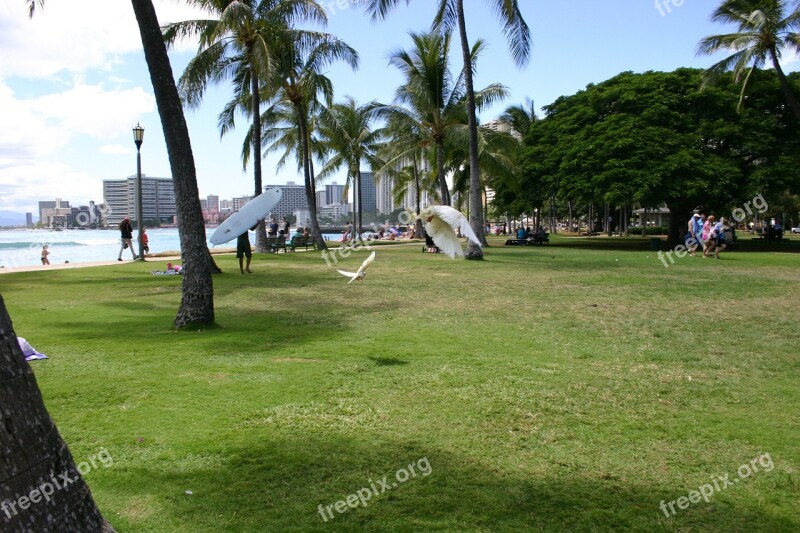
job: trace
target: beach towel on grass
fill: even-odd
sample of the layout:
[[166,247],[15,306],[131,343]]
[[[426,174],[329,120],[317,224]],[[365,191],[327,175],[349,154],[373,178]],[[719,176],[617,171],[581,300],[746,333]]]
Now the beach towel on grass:
[[34,349],[27,341],[26,339],[21,337],[17,337],[19,345],[27,361],[43,359],[48,359],[48,357]]

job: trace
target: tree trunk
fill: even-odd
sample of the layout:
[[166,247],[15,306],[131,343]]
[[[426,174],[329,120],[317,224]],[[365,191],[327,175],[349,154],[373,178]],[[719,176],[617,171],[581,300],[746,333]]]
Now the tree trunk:
[[[469,139],[470,189],[469,198],[470,212],[469,216],[470,224],[477,238],[484,246],[488,246],[485,235],[482,205],[478,145],[478,132],[472,62],[466,29],[463,0],[457,0],[456,4],[459,29],[461,40],[464,69],[467,104]],[[469,241],[468,250],[465,256],[468,259],[479,260],[483,259],[483,252],[480,246]]]
[[[260,103],[260,97],[258,83],[258,74],[255,68],[251,65],[251,88],[252,98],[251,103],[252,107],[251,111],[253,115],[252,130],[253,163],[254,167],[254,196],[256,197],[264,192],[262,179],[261,132]],[[267,241],[266,224],[264,219],[259,221],[256,230],[256,251],[260,253],[265,253],[269,251]]]
[[800,121],[800,103],[794,94],[788,81],[781,67],[774,48],[770,53],[774,67],[776,71],[779,81],[787,102],[797,120]]
[[0,428],[0,446],[3,450],[3,458],[0,462],[0,493],[3,499],[0,503],[0,531],[7,532],[114,532],[113,528],[104,520],[92,497],[90,490],[80,475],[71,454],[46,409],[33,372],[21,351],[3,300],[0,295],[0,406],[3,422]]
[[441,201],[442,205],[451,205],[451,199],[445,176],[444,165],[444,152],[443,139],[436,139],[436,145],[437,171],[440,190]]
[[[357,217],[355,233],[358,234],[359,240],[361,239],[363,224],[362,188],[362,178],[359,165],[356,169],[355,178],[356,184],[356,188],[355,192],[357,196]],[[351,235],[351,241],[355,241],[355,235]]]
[[313,238],[318,250],[327,250],[327,246],[320,229],[317,216],[316,203],[316,194],[314,180],[311,171],[310,148],[308,127],[304,107],[300,103],[295,103],[295,109],[298,115],[298,122],[300,130],[302,155],[305,185],[305,190],[310,214]]
[[152,0],[131,0],[139,27],[146,60],[150,74],[169,157],[175,195],[176,208],[183,266],[181,303],[173,325],[178,328],[190,325],[206,325],[214,322],[212,270],[212,259],[208,249],[197,184],[196,173],[190,139],[179,95],[175,84],[169,59]]
[[416,238],[426,239],[426,236],[423,223],[419,216],[421,209],[420,187],[419,172],[417,166],[417,163],[416,153],[413,158],[413,172],[415,192],[416,214],[416,225],[415,234]]

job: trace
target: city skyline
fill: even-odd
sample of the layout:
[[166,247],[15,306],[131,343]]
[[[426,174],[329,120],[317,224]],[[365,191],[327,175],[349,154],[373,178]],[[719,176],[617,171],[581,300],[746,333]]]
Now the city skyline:
[[[0,104],[7,112],[0,130],[0,211],[33,212],[37,201],[60,196],[81,204],[100,199],[103,179],[123,179],[135,175],[136,150],[130,129],[138,123],[146,129],[142,149],[142,172],[152,176],[172,176],[137,26],[129,4],[86,0],[48,3],[29,21],[22,0],[0,3],[0,17],[6,30],[0,45]],[[465,0],[470,41],[483,37],[489,46],[477,63],[476,88],[499,82],[507,86],[512,97],[482,112],[481,123],[497,118],[507,106],[533,98],[537,109],[624,71],[671,70],[681,67],[707,68],[721,56],[695,56],[696,44],[705,36],[731,30],[709,20],[718,3],[622,0],[613,6],[595,2],[550,3],[522,3],[522,13],[531,28],[533,46],[531,63],[525,69],[515,69],[501,27],[481,0]],[[328,69],[338,100],[349,94],[362,103],[374,100],[390,104],[402,76],[386,63],[390,51],[411,46],[407,31],[427,31],[435,6],[433,2],[402,3],[385,21],[372,24],[361,9],[340,9],[354,3],[323,2],[329,17],[328,30],[353,46],[361,54],[361,68],[355,72],[339,64]],[[242,169],[241,147],[247,120],[237,116],[237,128],[220,139],[216,116],[232,95],[230,85],[211,86],[198,109],[185,111],[193,148],[200,196],[236,197],[253,193],[252,165]],[[277,173],[275,156],[263,161],[263,183],[303,182],[292,164]],[[170,0],[154,0],[161,23],[198,17],[188,7]],[[169,54],[177,78],[196,51],[195,43],[185,42]],[[581,36],[586,45],[566,46],[566,31]],[[787,71],[797,71],[797,57],[788,55],[782,59]],[[97,25],[85,12],[102,12],[107,24]],[[459,50],[453,51],[453,70],[460,69]],[[346,180],[343,172],[333,177],[341,184]]]

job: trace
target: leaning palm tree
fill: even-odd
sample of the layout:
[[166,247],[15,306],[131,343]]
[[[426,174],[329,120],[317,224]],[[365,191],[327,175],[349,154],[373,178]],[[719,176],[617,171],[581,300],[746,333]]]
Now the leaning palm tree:
[[[181,301],[174,323],[177,328],[197,325],[212,324],[214,320],[212,270],[216,267],[208,249],[197,184],[196,172],[189,135],[179,95],[175,83],[166,47],[163,41],[155,9],[151,0],[131,0],[138,24],[168,152],[175,196],[182,259],[187,266],[182,281]],[[44,0],[26,0],[29,8],[29,16],[33,16],[36,4],[43,6]]]
[[713,21],[737,25],[738,32],[708,36],[698,44],[698,54],[711,54],[721,51],[733,51],[733,54],[711,66],[706,72],[706,83],[712,83],[724,73],[732,70],[735,79],[742,84],[738,108],[742,109],[754,75],[768,60],[774,67],[787,103],[797,119],[800,120],[800,103],[782,69],[780,63],[783,52],[787,50],[800,54],[800,4],[796,5],[793,12],[789,0],[724,0],[711,16]]
[[[292,33],[294,24],[301,21],[325,23],[327,19],[324,8],[312,0],[186,0],[190,4],[209,12],[213,18],[198,20],[189,20],[166,25],[163,32],[165,41],[170,45],[186,37],[199,37],[199,52],[189,63],[178,82],[183,102],[192,109],[199,106],[209,82],[217,83],[234,80],[234,101],[245,105],[245,115],[252,120],[249,136],[252,142],[255,197],[263,192],[261,163],[260,80],[267,77],[273,63],[272,45],[275,35]],[[262,253],[268,250],[265,223],[261,220],[256,231],[256,249]],[[222,135],[231,130],[230,126],[221,128]]]
[[310,212],[313,236],[319,249],[326,249],[326,245],[319,228],[319,224],[316,213],[316,182],[313,170],[314,143],[313,138],[314,126],[312,116],[320,101],[320,96],[327,105],[332,105],[333,91],[331,80],[320,72],[335,61],[344,61],[353,68],[357,68],[359,59],[356,51],[344,42],[329,34],[318,32],[305,32],[301,34],[286,34],[277,36],[273,45],[276,51],[273,67],[264,82],[265,92],[272,105],[289,106],[293,112],[293,123],[297,126],[298,151],[304,176],[306,197]]
[[[434,27],[446,32],[453,28],[458,27],[461,43],[466,93],[466,104],[468,117],[470,156],[470,224],[481,242],[486,245],[483,220],[482,197],[478,150],[478,131],[476,101],[473,79],[474,66],[470,59],[470,47],[466,29],[464,6],[464,0],[439,0],[437,15],[434,20]],[[518,0],[485,0],[501,20],[512,56],[516,64],[521,67],[527,64],[530,57],[531,47],[530,31],[521,13]],[[374,20],[382,19],[402,0],[365,0],[368,12]],[[466,257],[470,259],[482,259],[483,255],[482,248],[471,242]],[[405,0],[406,5],[411,0]]]
[[361,164],[366,163],[372,168],[378,166],[377,154],[385,130],[373,127],[381,105],[374,101],[360,106],[353,97],[346,97],[343,102],[321,109],[319,133],[331,156],[325,163],[319,174],[320,179],[330,176],[343,167],[347,167],[346,189],[352,182],[356,207],[356,234],[360,236],[362,232],[363,211],[361,194],[362,188]]

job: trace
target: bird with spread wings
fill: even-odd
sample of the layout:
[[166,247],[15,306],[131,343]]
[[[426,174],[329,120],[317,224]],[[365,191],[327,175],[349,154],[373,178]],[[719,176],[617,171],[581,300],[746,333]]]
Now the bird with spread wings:
[[373,251],[362,264],[359,268],[355,273],[342,270],[337,270],[338,273],[346,277],[351,278],[348,284],[352,283],[354,281],[361,281],[365,277],[367,268],[370,266],[375,259],[376,253],[377,252]]
[[424,221],[426,231],[437,247],[453,259],[464,256],[457,232],[479,246],[482,245],[470,226],[467,218],[459,211],[449,206],[428,206],[421,211],[419,215],[413,216]]

